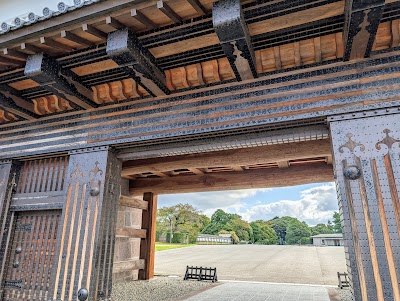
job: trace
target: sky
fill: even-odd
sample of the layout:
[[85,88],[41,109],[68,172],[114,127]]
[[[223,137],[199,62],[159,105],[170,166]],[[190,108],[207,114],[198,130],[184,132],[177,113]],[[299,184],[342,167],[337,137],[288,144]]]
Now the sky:
[[191,193],[168,195],[160,195],[158,198],[158,208],[166,207],[175,205],[179,203],[188,203],[199,209],[205,214],[210,217],[216,209],[221,209],[227,212],[240,214],[243,219],[250,222],[261,219],[268,220],[276,216],[291,216],[305,222],[311,226],[321,223],[327,223],[328,220],[332,220],[333,212],[338,210],[338,205],[334,183],[319,183],[306,185],[278,188],[253,189],[213,192]]

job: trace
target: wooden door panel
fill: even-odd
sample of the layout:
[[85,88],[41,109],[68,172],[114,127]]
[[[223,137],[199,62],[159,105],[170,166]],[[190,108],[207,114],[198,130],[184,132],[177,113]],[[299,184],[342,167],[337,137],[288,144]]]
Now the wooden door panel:
[[57,232],[61,211],[57,210],[50,210],[46,211],[39,211],[17,212],[13,229],[13,236],[6,269],[6,274],[4,286],[5,290],[3,297],[3,301],[28,301],[32,300],[39,301],[44,301],[49,299],[47,295],[48,291],[56,241]]

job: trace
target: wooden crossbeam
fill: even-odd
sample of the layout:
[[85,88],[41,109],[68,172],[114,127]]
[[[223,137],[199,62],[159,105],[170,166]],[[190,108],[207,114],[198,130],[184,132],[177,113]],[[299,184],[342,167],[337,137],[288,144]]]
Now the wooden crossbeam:
[[132,180],[130,182],[130,187],[131,193],[151,190],[158,194],[165,194],[182,193],[210,191],[233,190],[252,188],[266,188],[290,186],[333,181],[333,170],[331,165],[314,163],[309,165],[295,166],[287,168],[263,169],[248,170],[240,172],[235,172],[213,173],[202,175],[193,175],[179,176],[164,178],[147,178]]
[[141,259],[137,259],[139,260],[134,260],[124,261],[114,262],[113,269],[113,273],[115,274],[128,271],[137,270],[141,270],[145,269],[145,260]]
[[182,19],[176,12],[172,10],[168,4],[164,1],[163,0],[159,0],[158,2],[157,0],[157,8],[161,11],[169,18],[176,23],[181,22],[182,20]]
[[134,75],[134,79],[137,83],[145,88],[154,96],[162,96],[169,93],[166,83],[165,75],[155,63],[155,60],[153,56],[141,43],[134,33],[129,30],[126,27],[125,29],[116,31],[109,34],[106,49],[108,56],[114,60],[119,66],[130,68]]
[[119,205],[137,209],[148,210],[148,202],[136,197],[122,196],[120,196],[120,198]]
[[29,56],[25,67],[24,74],[35,81],[46,90],[61,98],[69,101],[79,107],[87,109],[95,107],[97,105],[91,100],[93,99],[92,92],[79,83],[73,80],[72,76],[63,75],[57,61],[54,59],[49,57],[45,57],[43,53]]
[[345,5],[345,24],[343,36],[345,48],[344,57],[345,60],[361,59],[369,56],[371,51],[382,15],[384,9],[385,1],[383,0],[373,0],[369,1],[361,0],[346,0]]
[[117,237],[134,238],[142,238],[142,239],[146,238],[147,229],[135,229],[127,227],[118,227],[116,231],[116,235]]
[[34,45],[25,43],[21,43],[21,50],[27,51],[31,53],[31,54],[40,53],[44,51],[40,48]]
[[223,151],[201,154],[165,157],[156,159],[147,159],[124,162],[122,172],[122,177],[127,177],[131,175],[157,171],[170,171],[178,169],[189,169],[202,168],[212,166],[242,166],[260,164],[271,162],[284,161],[317,157],[331,156],[331,145],[328,139],[323,140],[319,140],[290,143],[284,148],[280,145],[272,145],[259,147],[247,148]]
[[132,9],[131,12],[131,16],[141,23],[145,25],[151,29],[157,28],[158,26],[153,21],[148,18],[142,13],[138,10],[136,9]]
[[104,32],[89,24],[82,24],[82,30],[88,33],[101,39],[107,39],[108,34]]
[[3,50],[3,54],[8,57],[14,58],[25,61],[27,59],[28,55],[28,54],[14,50],[15,49],[5,48]]
[[233,70],[234,70],[237,80],[247,80],[257,77],[255,55],[252,47],[251,40],[248,29],[243,16],[240,0],[221,0],[215,3],[214,2],[212,16],[213,14],[213,25],[221,44],[222,48],[230,63]]
[[123,24],[116,19],[110,16],[107,16],[106,19],[106,24],[112,27],[117,30],[123,29],[127,27],[127,26]]

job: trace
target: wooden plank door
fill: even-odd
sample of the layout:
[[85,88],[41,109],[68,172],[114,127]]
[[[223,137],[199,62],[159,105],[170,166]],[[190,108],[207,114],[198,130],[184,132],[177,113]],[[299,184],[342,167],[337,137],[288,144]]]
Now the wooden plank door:
[[27,300],[44,301],[49,300],[48,292],[52,265],[56,243],[57,230],[61,214],[61,210],[48,210],[44,211],[35,211],[15,212],[15,217],[13,226],[12,237],[6,265],[4,288],[5,288],[2,301],[29,301]]

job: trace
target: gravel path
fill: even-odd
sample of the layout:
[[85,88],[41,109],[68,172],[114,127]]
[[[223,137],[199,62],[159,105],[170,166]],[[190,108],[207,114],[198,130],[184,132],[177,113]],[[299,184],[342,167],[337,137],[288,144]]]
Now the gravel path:
[[341,297],[341,301],[353,301],[351,293],[349,289],[337,289],[338,292],[340,297]]
[[216,284],[210,282],[188,281],[183,281],[182,278],[161,277],[157,277],[150,281],[136,281],[113,284],[113,295],[112,300],[121,301],[156,301],[179,300],[179,298],[192,295],[192,294],[208,288]]

